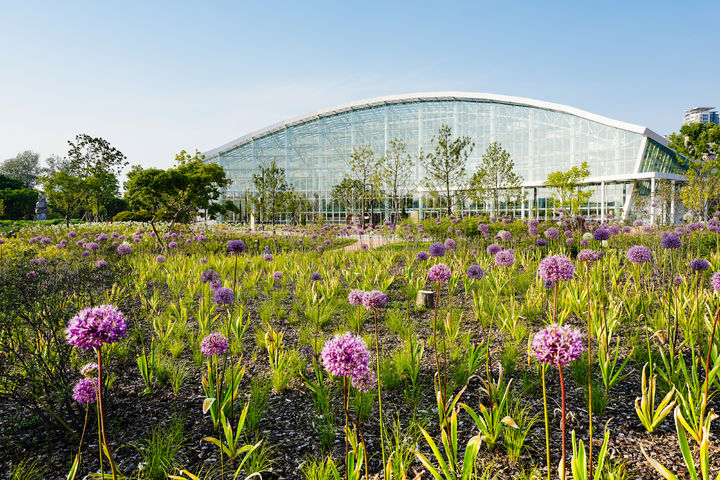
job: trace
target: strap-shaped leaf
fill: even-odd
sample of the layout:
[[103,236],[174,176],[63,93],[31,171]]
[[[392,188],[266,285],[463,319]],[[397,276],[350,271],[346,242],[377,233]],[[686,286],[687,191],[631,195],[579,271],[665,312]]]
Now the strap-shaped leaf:
[[215,401],[215,398],[209,397],[211,398],[205,398],[203,402],[203,414],[206,414],[210,409]]

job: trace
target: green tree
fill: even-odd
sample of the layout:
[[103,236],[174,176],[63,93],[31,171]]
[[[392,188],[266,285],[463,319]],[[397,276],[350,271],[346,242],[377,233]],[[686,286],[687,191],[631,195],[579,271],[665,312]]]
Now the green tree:
[[431,191],[436,192],[446,200],[447,216],[452,214],[452,190],[463,190],[465,186],[466,163],[475,145],[469,137],[465,136],[453,138],[451,128],[444,124],[439,130],[437,135],[431,139],[432,150],[427,153],[421,152],[420,159],[426,171],[426,185]]
[[333,186],[331,192],[331,199],[339,204],[346,213],[347,214],[356,210],[359,204],[362,190],[362,181],[345,176],[339,184]]
[[252,175],[255,194],[251,197],[260,221],[267,221],[266,214],[269,214],[270,220],[274,229],[277,214],[282,210],[286,192],[289,188],[286,178],[284,169],[277,166],[276,161],[272,160],[269,165],[259,165],[259,173]]
[[118,176],[128,164],[125,155],[102,138],[94,137],[84,134],[76,135],[75,142],[68,141],[70,148],[68,152],[68,164],[66,168],[70,174],[77,176],[83,180],[82,184],[86,190],[86,196],[95,220],[99,220],[105,204],[111,199],[118,195]]
[[312,206],[305,196],[295,190],[286,191],[285,208],[290,217],[290,223],[293,225],[297,225],[305,222],[304,213],[311,210]]
[[69,227],[71,218],[83,209],[87,198],[87,189],[83,179],[64,170],[59,170],[49,175],[40,178],[40,182],[51,207],[62,215],[65,220],[67,226]]
[[[170,222],[170,229],[176,222],[188,222],[194,220],[201,210],[206,211],[211,218],[224,213],[224,209],[215,206],[223,191],[231,182],[223,168],[216,163],[204,163],[204,156],[197,151],[192,156],[183,150],[175,158],[177,165],[167,170],[153,168],[145,169],[135,165],[128,174],[128,179],[125,185],[126,197],[132,209],[153,212],[149,222],[157,235],[155,221],[162,220]],[[156,239],[163,245],[158,234]]]
[[492,142],[487,148],[481,159],[478,169],[473,175],[470,182],[471,197],[478,203],[488,200],[491,207],[491,216],[496,216],[499,210],[500,196],[503,191],[507,202],[516,199],[521,186],[522,178],[514,172],[514,163],[509,153],[503,148],[499,142]]
[[3,161],[0,167],[0,173],[12,178],[21,180],[25,188],[32,189],[36,186],[38,179],[45,171],[40,164],[39,154],[28,150],[18,154],[14,157]]
[[590,175],[589,167],[586,161],[579,166],[574,166],[566,171],[558,171],[549,173],[545,183],[552,191],[553,206],[564,208],[569,208],[571,212],[576,214],[580,212],[580,208],[592,197],[594,191],[583,187],[582,184]]
[[375,158],[373,150],[367,145],[362,145],[354,148],[350,158],[349,164],[351,172],[351,179],[355,180],[360,188],[358,194],[361,205],[361,222],[364,228],[365,224],[366,208],[368,201],[372,199],[372,190],[377,188],[379,181],[379,174],[380,160]]
[[400,204],[408,195],[413,186],[411,181],[415,165],[411,156],[407,151],[407,144],[403,139],[395,138],[389,141],[389,148],[386,154],[381,161],[381,168],[380,175],[383,186],[389,195],[393,212],[393,220],[396,225],[400,221]]
[[720,195],[720,125],[713,124],[691,123],[682,126],[679,133],[672,133],[669,138],[669,146],[684,158],[679,159],[687,169],[685,175],[688,181],[681,189],[680,194],[684,207],[694,211],[699,216],[706,218],[709,207],[719,199]]
[[0,190],[0,198],[4,205],[4,212],[0,214],[3,218],[12,220],[33,219],[34,217],[35,206],[38,198],[38,192],[34,190],[26,188],[8,189]]

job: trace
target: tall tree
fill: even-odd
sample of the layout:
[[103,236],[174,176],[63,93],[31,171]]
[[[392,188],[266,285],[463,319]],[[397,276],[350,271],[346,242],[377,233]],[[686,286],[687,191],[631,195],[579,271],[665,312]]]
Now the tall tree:
[[84,209],[87,196],[87,188],[83,179],[64,170],[59,170],[51,174],[40,178],[40,181],[46,196],[51,207],[62,214],[68,227],[73,216]]
[[260,165],[258,174],[253,174],[253,184],[256,192],[253,196],[253,202],[257,210],[260,221],[266,221],[266,214],[269,214],[270,220],[274,229],[277,214],[282,210],[285,194],[289,188],[286,178],[284,169],[277,166],[276,161],[272,160],[269,165]]
[[470,137],[464,136],[453,138],[451,128],[447,125],[442,125],[439,130],[437,135],[431,139],[432,150],[427,153],[421,152],[420,159],[426,171],[426,186],[433,191],[439,192],[446,200],[447,216],[452,214],[452,190],[463,190],[465,186],[466,163],[475,145]]
[[498,212],[501,192],[505,193],[506,200],[515,199],[522,183],[522,178],[514,172],[514,163],[509,153],[503,148],[499,142],[492,142],[487,148],[481,159],[478,169],[473,175],[470,184],[471,195],[478,203],[487,199],[491,207],[491,216],[496,216]]
[[688,181],[681,189],[680,195],[685,207],[695,212],[699,216],[706,218],[708,210],[711,204],[716,203],[720,194],[720,125],[713,124],[691,123],[682,126],[679,133],[670,134],[669,146],[679,154],[683,156],[680,160],[687,168],[685,175]]
[[128,174],[128,180],[125,184],[126,197],[132,208],[150,211],[153,215],[149,222],[156,233],[155,221],[162,220],[170,222],[170,228],[177,222],[188,222],[194,220],[201,210],[208,211],[211,217],[223,213],[223,209],[215,206],[223,191],[231,182],[223,168],[216,163],[204,163],[204,156],[197,151],[193,156],[183,150],[176,157],[176,166],[166,170],[153,168],[145,169],[135,165]]
[[594,191],[582,186],[583,182],[589,177],[590,173],[587,162],[582,162],[581,166],[574,166],[566,171],[558,171],[549,173],[545,183],[551,189],[552,193],[553,206],[570,209],[572,213],[579,213],[581,206],[585,204],[592,196]]
[[[372,200],[372,194],[373,190],[377,190],[377,186],[379,182],[379,172],[380,160],[375,158],[374,152],[369,145],[363,145],[354,148],[349,160],[349,164],[351,172],[351,178],[357,182],[360,186],[359,197],[361,204],[362,225],[365,226],[366,207],[368,200]],[[370,219],[371,224],[373,219]]]
[[304,222],[304,218],[303,214],[311,210],[312,206],[304,195],[294,190],[291,190],[285,193],[285,209],[290,216],[290,223],[293,225],[297,225]]
[[331,199],[341,205],[344,211],[348,214],[356,210],[360,201],[362,189],[362,181],[345,176],[340,183],[333,186],[331,192]]
[[102,138],[94,137],[84,134],[76,135],[75,142],[68,141],[70,148],[68,152],[68,173],[75,175],[82,179],[87,192],[87,198],[90,203],[95,220],[99,220],[104,204],[117,195],[118,191],[118,176],[128,164],[125,155]]
[[390,198],[392,207],[394,213],[393,218],[394,223],[398,223],[400,216],[400,204],[407,196],[413,187],[411,180],[413,175],[414,163],[411,156],[407,151],[407,144],[403,139],[395,138],[389,141],[389,148],[386,154],[382,159],[381,177],[382,183]]
[[38,153],[27,150],[18,154],[14,157],[3,161],[0,167],[0,173],[12,178],[21,180],[25,188],[32,189],[36,186],[38,179],[46,170],[41,166]]

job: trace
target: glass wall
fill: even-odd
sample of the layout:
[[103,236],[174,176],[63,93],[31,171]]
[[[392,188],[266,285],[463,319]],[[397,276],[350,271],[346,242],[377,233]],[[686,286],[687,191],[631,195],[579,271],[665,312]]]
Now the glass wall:
[[[641,171],[675,172],[678,166],[674,162],[671,151],[638,133],[620,129],[563,112],[529,106],[477,100],[422,100],[361,108],[309,120],[303,123],[283,128],[242,144],[209,159],[223,165],[233,182],[225,197],[241,202],[252,190],[252,177],[259,165],[275,160],[286,172],[288,182],[308,199],[314,212],[323,214],[328,220],[339,221],[344,219],[344,212],[330,200],[331,188],[340,182],[348,171],[348,162],[354,146],[369,145],[377,157],[384,155],[389,141],[394,138],[404,138],[415,161],[421,151],[430,149],[430,141],[443,124],[450,125],[454,135],[467,135],[476,142],[466,169],[469,177],[476,170],[483,152],[491,142],[498,141],[510,154],[515,163],[516,172],[526,182],[543,182],[550,172],[567,169],[584,161],[589,164],[591,177],[606,177],[633,173],[642,153]],[[541,189],[527,193],[538,196],[531,205],[530,195],[526,197],[526,211],[547,208],[549,192]],[[606,200],[612,203],[612,210],[621,205],[626,193],[624,188],[606,186]],[[416,185],[423,185],[424,169],[416,162],[414,168]],[[596,194],[587,207],[589,211],[597,210],[598,199]],[[507,205],[505,210],[519,212],[519,205]],[[416,197],[413,206],[420,207]]]

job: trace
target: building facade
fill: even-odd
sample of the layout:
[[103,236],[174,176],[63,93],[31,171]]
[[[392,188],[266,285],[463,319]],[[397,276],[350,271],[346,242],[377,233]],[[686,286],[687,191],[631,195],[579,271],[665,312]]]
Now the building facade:
[[709,123],[720,124],[720,114],[712,107],[698,107],[689,109],[684,112],[683,121],[684,124],[693,123],[701,123],[705,124]]
[[[549,189],[543,186],[548,174],[587,162],[590,168],[588,187],[594,190],[592,198],[582,208],[584,214],[604,218],[630,215],[632,206],[653,220],[659,215],[655,193],[658,181],[669,184],[672,195],[676,183],[684,181],[682,166],[668,147],[665,138],[646,128],[610,119],[567,106],[524,98],[497,95],[456,92],[443,92],[389,96],[356,102],[323,110],[275,124],[246,135],[206,153],[206,159],[223,165],[233,182],[226,192],[226,199],[242,204],[247,201],[253,190],[252,175],[258,171],[258,166],[274,161],[285,170],[288,182],[309,200],[313,215],[322,215],[327,221],[343,222],[347,216],[339,202],[333,201],[331,191],[349,172],[349,160],[354,148],[368,144],[376,156],[383,156],[391,139],[403,138],[414,161],[413,189],[404,210],[408,213],[421,218],[444,211],[424,187],[425,172],[418,159],[420,153],[431,149],[431,141],[442,125],[450,126],[454,135],[470,136],[475,144],[466,166],[468,178],[474,173],[487,146],[497,141],[510,153],[516,172],[523,180],[521,201],[505,202],[500,212],[520,217],[546,218],[554,213]],[[457,208],[466,211],[484,210],[485,206],[475,204],[465,198]],[[390,211],[380,199],[373,206],[385,216]],[[677,215],[673,206],[663,213],[664,217]]]

